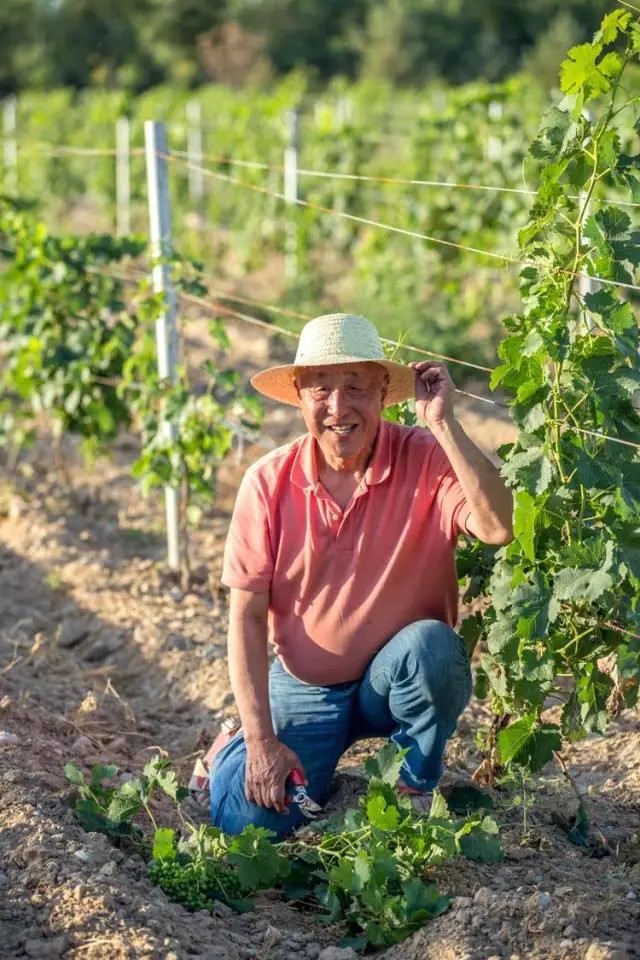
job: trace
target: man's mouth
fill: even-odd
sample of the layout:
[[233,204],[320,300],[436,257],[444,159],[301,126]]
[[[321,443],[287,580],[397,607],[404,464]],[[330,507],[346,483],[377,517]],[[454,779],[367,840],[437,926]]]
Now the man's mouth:
[[327,429],[339,436],[342,437],[348,436],[350,434],[357,428],[357,424],[342,424],[340,425],[329,425]]

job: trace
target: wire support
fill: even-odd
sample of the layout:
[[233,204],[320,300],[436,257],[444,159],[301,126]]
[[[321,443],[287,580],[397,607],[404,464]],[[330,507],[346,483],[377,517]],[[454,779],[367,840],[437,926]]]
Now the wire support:
[[[296,339],[299,335],[295,332],[236,310],[223,304],[218,304],[201,297],[186,293],[180,293],[180,297],[185,300],[196,304],[214,312],[221,312],[226,315],[233,317],[266,330],[273,334],[279,334]],[[481,401],[490,405],[508,410],[508,406],[497,401],[456,388],[454,392],[472,399]],[[386,341],[400,347],[405,346],[392,341]]]
[[[431,188],[511,194],[534,198],[538,192],[533,189],[489,184],[467,183],[448,180],[439,180],[393,177],[378,175],[369,175],[335,171],[327,171],[298,167],[297,175],[313,178],[366,182],[389,185],[410,186],[421,186]],[[283,172],[285,167],[281,164],[271,164],[263,162],[236,159],[230,156],[206,154],[202,158],[204,162],[260,170]],[[640,209],[640,203],[618,199],[592,198],[594,202]],[[172,150],[172,155],[188,160],[190,156],[187,151]],[[578,201],[582,199],[579,195],[569,195],[569,199]]]
[[[381,337],[382,343],[409,352],[434,358],[491,374],[493,373],[493,368],[463,360],[415,346],[407,343]],[[309,321],[314,318],[310,315],[263,303],[259,301],[223,291],[210,289],[214,295],[223,299],[230,299],[248,306],[254,306],[305,321]]]
[[[434,180],[415,178],[403,178],[319,170],[300,167],[296,169],[298,175],[314,178],[368,182],[389,185],[412,186],[422,186],[430,188],[500,193],[533,197],[537,195],[537,190],[490,184],[468,183],[446,180]],[[114,148],[96,148],[49,144],[45,142],[29,143],[25,149],[48,150],[51,156],[116,156],[119,152]],[[230,156],[207,154],[201,156],[204,162],[258,170],[284,172],[283,164],[272,164],[264,162],[237,159]],[[613,198],[592,197],[592,202],[632,208],[640,208],[640,203]],[[183,150],[171,149],[171,158],[189,161],[190,153]],[[144,155],[144,148],[131,148],[128,152],[131,157]],[[582,201],[581,195],[569,195],[568,199]],[[198,165],[192,164],[193,168],[200,169]],[[214,171],[209,171],[211,176],[215,175]]]
[[[388,224],[300,199],[300,197],[290,202],[284,194],[255,184],[251,184],[227,174],[219,173],[203,166],[185,161],[171,154],[165,154],[164,158],[188,169],[200,171],[203,175],[254,191],[283,201],[345,219],[423,241],[471,253],[498,261],[505,267],[510,266],[524,267],[529,266],[538,267],[539,263],[519,259],[507,254],[502,254],[451,241]],[[595,275],[577,273],[573,271],[558,269],[557,273],[576,278],[581,278],[602,284],[640,292],[640,286]]]

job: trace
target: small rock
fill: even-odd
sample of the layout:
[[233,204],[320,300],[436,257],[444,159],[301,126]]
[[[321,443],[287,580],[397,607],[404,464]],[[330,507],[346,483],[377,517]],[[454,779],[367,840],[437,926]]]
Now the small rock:
[[114,633],[106,633],[94,641],[84,653],[84,659],[91,662],[102,660],[114,653],[123,645],[123,637]]
[[183,599],[184,595],[180,588],[174,585],[169,591],[169,595],[172,600],[176,603],[180,603]]
[[570,924],[563,929],[563,936],[568,938],[572,938],[576,936],[577,932],[576,928]]
[[574,894],[574,887],[567,885],[562,885],[554,888],[553,892],[553,896],[558,897],[565,897]]
[[630,901],[634,901],[637,900],[637,895],[634,890],[630,889],[626,895],[626,899]]
[[79,619],[70,619],[64,621],[59,628],[58,639],[59,645],[65,648],[70,648],[81,642],[90,633],[90,626],[85,620]]
[[18,736],[8,731],[1,730],[0,733],[0,745],[7,744],[18,744],[19,740]]
[[110,877],[114,875],[117,871],[117,865],[112,859],[103,864],[99,871],[99,875]]
[[186,639],[182,634],[170,633],[167,638],[165,646],[167,650],[185,651],[188,647],[188,643]]
[[317,960],[318,957],[321,951],[321,946],[316,942],[311,942],[307,944],[305,952],[306,956],[310,960]]
[[53,960],[62,956],[64,952],[68,949],[68,938],[65,934],[60,936],[43,939],[30,939],[25,941],[24,950],[28,957],[35,958],[39,958],[39,960]]
[[489,906],[493,900],[493,895],[491,890],[486,887],[480,887],[476,892],[473,899],[475,903],[481,906]]
[[9,882],[9,878],[7,874],[2,872],[0,872],[0,888],[7,886]]
[[272,925],[268,925],[264,931],[263,942],[265,951],[269,950],[274,945],[282,940],[282,932]]
[[318,956],[318,960],[357,960],[357,953],[350,947],[346,947],[328,946],[322,950]]
[[224,902],[217,900],[213,905],[211,909],[211,913],[215,916],[219,917],[224,918],[231,916],[234,912],[232,908]]
[[625,948],[619,947],[614,947],[609,944],[604,943],[592,943],[588,948],[585,955],[585,960],[630,960],[629,954]]
[[550,908],[552,903],[552,899],[548,892],[541,892],[538,896],[538,906],[540,910],[544,911]]
[[83,735],[79,735],[70,747],[73,754],[80,756],[85,756],[93,750],[93,745],[90,739]]
[[89,863],[91,860],[91,855],[90,851],[83,847],[77,849],[73,852],[73,856],[79,860],[84,863]]

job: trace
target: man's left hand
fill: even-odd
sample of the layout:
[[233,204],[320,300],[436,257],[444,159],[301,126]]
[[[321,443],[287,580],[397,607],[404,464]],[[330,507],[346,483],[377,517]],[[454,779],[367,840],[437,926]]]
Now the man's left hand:
[[432,361],[411,362],[409,366],[414,369],[416,376],[415,396],[416,400],[416,416],[431,429],[452,420],[454,415],[454,395],[455,387],[448,371],[440,362]]

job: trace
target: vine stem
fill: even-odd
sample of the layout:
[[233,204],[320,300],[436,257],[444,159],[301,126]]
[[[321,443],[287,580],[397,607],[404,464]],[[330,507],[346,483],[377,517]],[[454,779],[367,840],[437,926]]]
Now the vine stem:
[[568,768],[566,761],[559,751],[554,751],[553,755],[561,770],[563,776],[566,780],[579,803],[586,811],[588,806],[587,818],[589,822],[597,833],[598,837],[603,848],[608,851],[609,845],[607,839],[602,833],[596,821],[593,817],[592,808],[588,801],[587,796],[585,791],[581,790]]

